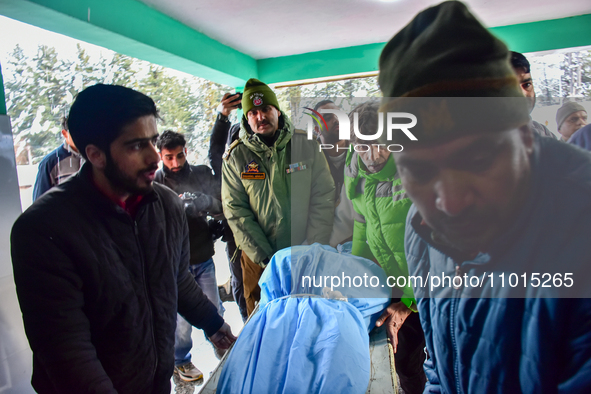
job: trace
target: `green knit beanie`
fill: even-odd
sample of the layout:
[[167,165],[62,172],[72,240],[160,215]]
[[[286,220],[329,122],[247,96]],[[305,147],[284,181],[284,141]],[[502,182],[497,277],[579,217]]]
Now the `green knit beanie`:
[[[380,112],[409,112],[417,116],[417,125],[411,130],[420,142],[431,144],[480,131],[497,131],[513,129],[529,122],[529,110],[509,61],[510,54],[505,44],[495,37],[472,15],[464,4],[458,1],[447,1],[423,11],[391,39],[384,48],[379,61],[379,84],[384,96]],[[398,142],[409,141],[403,133],[397,133]]]
[[242,107],[245,117],[250,110],[256,107],[261,107],[265,105],[272,105],[279,110],[280,110],[276,95],[269,86],[257,79],[251,78],[245,84],[242,100]]

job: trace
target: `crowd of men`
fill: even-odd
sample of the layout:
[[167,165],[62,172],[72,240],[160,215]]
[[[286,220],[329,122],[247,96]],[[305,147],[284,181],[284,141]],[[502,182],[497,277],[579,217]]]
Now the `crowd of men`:
[[[172,131],[157,134],[158,112],[152,98],[126,87],[98,84],[79,93],[63,126],[66,143],[43,162],[46,192],[15,222],[11,237],[15,281],[27,335],[33,352],[33,386],[39,393],[168,393],[173,369],[185,380],[201,379],[202,373],[191,363],[191,326],[203,329],[220,357],[236,339],[225,322],[212,259],[215,239],[224,236],[232,274],[232,290],[244,320],[253,312],[260,297],[259,279],[275,253],[282,248],[315,242],[335,246],[352,240],[352,253],[374,261],[393,277],[453,276],[454,286],[431,288],[411,283],[392,289],[392,299],[375,324],[385,327],[394,349],[397,372],[404,392],[483,393],[591,393],[591,302],[587,293],[563,293],[547,286],[499,286],[499,276],[570,273],[580,287],[591,256],[591,246],[586,237],[591,231],[591,153],[571,145],[591,147],[586,109],[579,103],[567,102],[557,111],[556,122],[562,141],[529,116],[536,101],[529,62],[493,36],[460,2],[450,1],[422,11],[387,43],[381,55],[379,84],[385,99],[363,103],[351,111],[351,122],[364,136],[375,135],[380,114],[424,107],[437,110],[420,110],[412,141],[403,133],[366,138],[341,139],[337,116],[325,111],[324,123],[315,126],[316,141],[294,127],[270,86],[254,78],[247,81],[242,94],[226,94],[221,102],[210,140],[210,167],[189,165],[185,137]],[[79,156],[79,168],[65,183],[56,173],[67,158]],[[476,289],[455,285],[455,279],[467,276],[482,278]],[[313,111],[341,109],[330,99],[320,99]],[[239,124],[231,125],[229,115],[240,106],[244,112]],[[396,153],[384,148],[387,142],[405,147]]]

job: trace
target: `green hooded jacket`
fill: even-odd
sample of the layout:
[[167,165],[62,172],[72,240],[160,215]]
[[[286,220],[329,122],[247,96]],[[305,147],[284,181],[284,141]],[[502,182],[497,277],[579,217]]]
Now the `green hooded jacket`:
[[222,197],[224,214],[233,232],[236,243],[247,255],[251,260],[264,268],[264,261],[280,249],[306,242],[328,244],[333,224],[334,210],[334,183],[326,160],[315,140],[308,140],[305,132],[294,128],[286,115],[282,111],[279,121],[279,134],[272,147],[267,146],[250,128],[244,117],[241,122],[240,139],[232,144],[224,156],[222,171]]
[[388,276],[398,277],[403,276],[407,278],[405,287],[401,288],[402,292],[402,302],[411,309],[416,311],[416,304],[411,286],[408,279],[409,274],[404,249],[405,223],[408,211],[412,203],[403,189],[392,154],[388,159],[384,168],[376,173],[369,173],[365,170],[358,152],[350,151],[347,155],[345,166],[345,187],[348,198],[352,201],[355,212],[355,220],[354,224],[352,254],[376,260],[385,271]]

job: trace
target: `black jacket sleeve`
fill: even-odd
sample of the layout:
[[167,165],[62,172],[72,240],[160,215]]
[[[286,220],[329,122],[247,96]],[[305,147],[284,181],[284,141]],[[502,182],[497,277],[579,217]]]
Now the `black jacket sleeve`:
[[178,294],[178,311],[189,323],[198,328],[203,329],[208,336],[215,334],[220,329],[224,322],[224,320],[218,313],[216,308],[202,291],[189,271],[189,257],[190,252],[189,245],[189,234],[186,219],[183,214],[185,224],[184,226],[183,247],[177,280]]

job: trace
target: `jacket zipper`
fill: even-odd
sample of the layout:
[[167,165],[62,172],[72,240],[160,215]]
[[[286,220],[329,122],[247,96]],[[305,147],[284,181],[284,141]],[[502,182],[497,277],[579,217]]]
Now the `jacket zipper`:
[[[461,287],[458,288],[454,286],[452,293],[450,313],[450,331],[452,342],[454,370],[454,375],[456,383],[456,390],[458,394],[462,393],[460,384],[459,369],[459,357],[456,340],[455,329],[455,316],[456,316],[458,300],[461,292]],[[418,236],[431,247],[446,256],[450,255],[423,237],[419,232],[415,230]],[[454,263],[455,267],[455,276],[462,276],[462,272],[460,266],[454,259],[450,257]]]
[[[452,292],[451,306],[450,317],[450,328],[452,343],[454,363],[454,373],[456,384],[456,390],[458,394],[462,393],[460,384],[459,367],[459,355],[457,347],[456,339],[455,326],[455,319],[457,310],[458,298],[461,292],[461,287],[457,288],[455,286]],[[461,276],[462,272],[459,265],[455,263],[455,276]]]
[[[148,308],[150,315],[152,325],[151,330],[151,336],[153,349],[154,359],[154,366],[152,372],[152,382],[155,376],[158,363],[158,356],[156,353],[156,342],[154,334],[155,329],[154,320],[154,316],[152,304],[152,301],[149,295],[147,287],[147,275],[145,267],[145,262],[140,243],[139,236],[139,231],[137,221],[133,219],[134,227],[134,233],[139,256],[140,256],[142,272],[144,280],[143,283],[143,287],[145,296],[148,302]],[[135,216],[139,215],[139,211]]]

